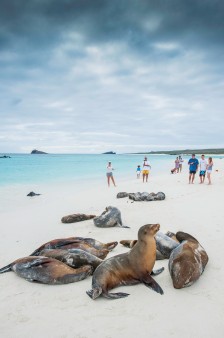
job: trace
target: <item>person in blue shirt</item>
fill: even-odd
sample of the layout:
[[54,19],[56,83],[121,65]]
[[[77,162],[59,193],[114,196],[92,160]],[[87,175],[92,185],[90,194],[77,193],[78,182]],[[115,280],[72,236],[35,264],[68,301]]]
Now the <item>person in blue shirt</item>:
[[189,168],[189,185],[190,183],[193,184],[194,182],[194,180],[196,172],[197,172],[199,163],[197,157],[196,159],[195,154],[192,154],[192,158],[191,159],[190,158],[188,162]]

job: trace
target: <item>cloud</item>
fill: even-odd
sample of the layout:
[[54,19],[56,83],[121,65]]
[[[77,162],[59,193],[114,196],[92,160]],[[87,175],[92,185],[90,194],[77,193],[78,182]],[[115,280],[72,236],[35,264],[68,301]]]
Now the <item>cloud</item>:
[[48,152],[102,152],[112,150],[130,151],[147,147],[158,149],[169,144],[171,149],[181,146],[219,144],[224,147],[222,136],[224,131],[223,122],[223,58],[224,23],[223,16],[224,2],[214,0],[156,1],[131,0],[127,1],[91,0],[50,0],[10,1],[2,0],[0,4],[0,97],[1,101],[0,114],[0,134],[1,140],[0,151],[27,151],[35,145]]

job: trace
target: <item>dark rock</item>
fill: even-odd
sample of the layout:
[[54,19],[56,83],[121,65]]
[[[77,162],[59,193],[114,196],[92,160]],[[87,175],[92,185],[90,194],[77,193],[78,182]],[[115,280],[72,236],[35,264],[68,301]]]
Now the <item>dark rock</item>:
[[35,149],[31,151],[31,154],[48,154],[46,152],[40,151]]
[[10,156],[4,155],[5,156],[0,156],[0,158],[12,158]]
[[102,153],[105,154],[116,154],[116,152],[110,151],[108,152]]
[[61,222],[64,223],[74,223],[87,220],[91,219],[97,216],[95,215],[89,215],[83,214],[77,213],[79,214],[74,214],[62,217]]
[[28,194],[26,195],[30,197],[37,196],[41,195],[42,194],[37,194],[33,192],[31,192]]

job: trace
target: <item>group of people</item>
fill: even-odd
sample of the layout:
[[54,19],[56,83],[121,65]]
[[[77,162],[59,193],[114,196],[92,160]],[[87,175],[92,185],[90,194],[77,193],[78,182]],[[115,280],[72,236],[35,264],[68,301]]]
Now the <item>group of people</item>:
[[172,174],[181,172],[182,170],[182,166],[184,161],[181,156],[181,155],[177,157],[176,156],[175,165],[175,166],[171,171]]
[[192,154],[191,160],[190,158],[188,162],[189,168],[189,184],[193,184],[194,183],[195,175],[199,168],[200,185],[201,184],[203,184],[205,180],[206,172],[207,172],[208,183],[210,186],[211,182],[211,175],[213,167],[213,161],[212,157],[209,157],[207,162],[206,158],[205,160],[205,155],[202,154],[201,157],[200,162],[195,156],[195,154]]
[[[207,172],[208,183],[210,186],[211,182],[211,175],[213,166],[213,162],[212,157],[208,157],[208,162],[205,158],[205,155],[201,155],[201,158],[199,162],[195,155],[196,154],[192,154],[191,160],[190,158],[188,162],[189,168],[189,184],[193,184],[194,183],[195,175],[199,168],[199,170],[200,184],[203,184],[205,179],[206,173]],[[148,182],[149,173],[151,168],[151,166],[147,158],[148,157],[145,157],[142,166],[142,170],[140,165],[138,165],[136,171],[138,180],[140,177],[142,172],[142,176],[143,182]],[[106,172],[108,186],[110,186],[110,181],[112,181],[113,185],[116,186],[115,181],[113,175],[113,171],[114,169],[111,162],[108,162],[107,169],[107,174]],[[181,155],[177,157],[176,156],[175,164],[175,168],[171,170],[171,174],[177,173],[181,173],[182,169],[182,166],[184,161]]]

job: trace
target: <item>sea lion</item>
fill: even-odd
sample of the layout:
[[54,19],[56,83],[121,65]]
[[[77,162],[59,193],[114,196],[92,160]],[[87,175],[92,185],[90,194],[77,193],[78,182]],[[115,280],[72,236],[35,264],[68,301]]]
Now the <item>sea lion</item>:
[[[168,236],[159,231],[158,231],[155,236],[156,244],[156,260],[160,260],[167,259],[169,258],[172,251],[173,250],[179,245],[179,241],[178,243]],[[123,240],[119,242],[125,246],[131,248],[137,243],[137,240]]]
[[40,252],[40,256],[49,257],[56,259],[64,263],[73,268],[79,268],[85,265],[89,265],[93,267],[93,272],[102,261],[101,259],[83,250],[79,249],[70,249],[66,250],[60,249],[45,249]]
[[[156,257],[156,243],[154,237],[160,226],[159,224],[148,224],[141,227],[138,232],[138,241],[129,252],[115,256],[104,261],[99,265],[93,274],[92,283],[92,290],[86,291],[90,298],[95,299],[101,295],[107,298],[115,299],[125,297],[129,295],[125,293],[109,293],[108,291],[120,285],[134,285],[139,283],[143,283],[148,287],[161,294],[163,294],[163,290],[161,288],[151,276],[152,270],[154,266]],[[158,274],[162,272],[164,268],[154,271],[154,274]]]
[[[102,259],[106,257],[110,250],[106,249],[97,249],[90,244],[82,238],[80,237],[69,237],[71,238],[60,239],[56,239],[48,242],[42,245],[31,254],[30,256],[38,256],[43,249],[66,249],[64,250],[71,249],[81,249],[93,255]],[[118,243],[116,242],[112,242],[112,243],[108,243],[108,246],[111,247],[113,246],[113,243],[116,247],[115,243]],[[93,244],[94,240],[95,239],[89,239]]]
[[41,195],[41,194],[33,192],[32,190],[29,194],[26,195],[30,197],[37,196]]
[[64,223],[74,223],[83,221],[91,219],[97,216],[95,215],[90,215],[82,214],[78,213],[78,214],[67,215],[67,216],[62,217],[61,222]]
[[181,244],[176,247],[172,252],[169,259],[169,270],[173,283],[174,288],[178,289],[190,286],[196,281],[197,281],[203,272],[208,261],[208,255],[204,249],[197,240],[192,236],[186,233],[182,232],[176,232],[176,238]]
[[17,260],[5,267],[0,269],[0,273],[9,271],[13,271],[19,276],[25,279],[30,282],[37,282],[45,284],[50,284],[54,285],[59,284],[64,284],[76,282],[84,279],[92,273],[92,267],[88,265],[82,267],[77,269],[74,269],[59,261],[55,259],[41,256],[29,256]]
[[93,220],[94,224],[98,227],[104,227],[102,228],[109,227],[113,227],[117,225],[120,227],[126,228],[130,228],[128,226],[124,226],[122,223],[121,216],[121,212],[117,208],[110,206],[108,206],[103,213],[99,216],[94,218]]

